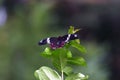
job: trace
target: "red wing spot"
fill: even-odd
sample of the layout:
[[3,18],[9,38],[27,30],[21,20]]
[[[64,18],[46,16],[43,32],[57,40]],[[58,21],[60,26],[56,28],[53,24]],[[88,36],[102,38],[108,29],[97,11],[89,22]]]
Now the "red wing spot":
[[56,47],[52,42],[50,45],[51,50],[52,49],[56,49]]
[[63,42],[62,40],[61,44],[57,44],[51,43],[50,46],[51,49],[54,49],[63,47],[65,44],[64,40]]
[[59,47],[63,47],[65,44],[65,42],[63,40],[60,45],[59,46]]

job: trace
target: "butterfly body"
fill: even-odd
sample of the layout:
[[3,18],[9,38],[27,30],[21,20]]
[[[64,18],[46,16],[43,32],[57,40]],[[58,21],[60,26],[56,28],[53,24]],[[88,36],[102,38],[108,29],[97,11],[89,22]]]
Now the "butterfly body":
[[55,49],[63,47],[65,44],[71,40],[78,39],[78,38],[77,34],[70,34],[66,35],[57,37],[52,37],[44,39],[39,41],[39,45],[43,45],[48,44],[50,45],[51,49]]

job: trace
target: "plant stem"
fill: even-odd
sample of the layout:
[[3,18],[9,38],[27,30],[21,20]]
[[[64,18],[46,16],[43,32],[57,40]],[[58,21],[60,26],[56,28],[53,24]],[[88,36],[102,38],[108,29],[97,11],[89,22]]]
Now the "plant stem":
[[61,72],[61,80],[64,80],[63,68],[63,62],[61,54],[60,57],[59,55],[60,60]]
[[61,70],[61,80],[64,80],[63,70]]

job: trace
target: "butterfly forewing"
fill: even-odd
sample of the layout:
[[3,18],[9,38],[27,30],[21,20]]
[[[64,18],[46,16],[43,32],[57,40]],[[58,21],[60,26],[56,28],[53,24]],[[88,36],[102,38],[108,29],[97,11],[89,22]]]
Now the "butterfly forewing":
[[68,40],[73,40],[78,39],[78,35],[76,34],[71,34],[70,39]]
[[47,39],[42,39],[44,40],[40,40],[38,44],[40,45],[44,45],[47,44]]

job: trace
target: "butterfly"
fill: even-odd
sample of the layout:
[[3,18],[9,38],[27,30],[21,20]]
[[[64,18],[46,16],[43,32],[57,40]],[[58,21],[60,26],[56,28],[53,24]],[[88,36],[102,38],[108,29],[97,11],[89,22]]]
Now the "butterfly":
[[72,40],[78,39],[78,35],[76,34],[67,34],[67,35],[56,37],[51,37],[41,40],[40,40],[38,44],[41,45],[49,44],[51,49],[55,49],[63,47],[65,44]]

